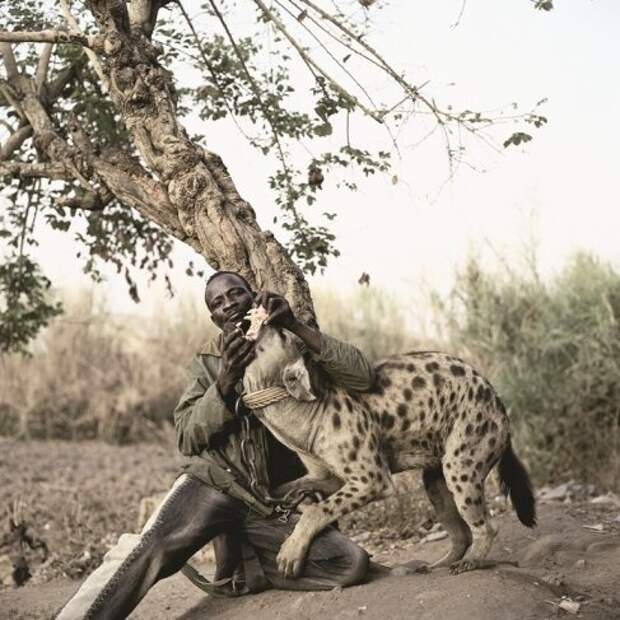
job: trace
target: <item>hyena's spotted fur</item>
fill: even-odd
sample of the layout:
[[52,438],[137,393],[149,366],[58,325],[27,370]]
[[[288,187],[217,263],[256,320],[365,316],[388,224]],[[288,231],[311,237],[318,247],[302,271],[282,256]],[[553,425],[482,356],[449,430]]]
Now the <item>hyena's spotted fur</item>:
[[376,365],[376,383],[372,392],[356,394],[334,386],[317,402],[269,406],[257,415],[285,443],[299,454],[308,469],[308,475],[282,489],[311,488],[332,492],[324,501],[306,507],[293,533],[282,547],[279,558],[281,568],[287,572],[298,572],[304,555],[314,535],[335,519],[391,492],[391,473],[422,467],[425,488],[438,516],[451,537],[452,549],[438,564],[452,565],[457,572],[474,568],[487,556],[495,534],[490,524],[484,496],[484,481],[491,468],[498,463],[501,483],[510,494],[520,520],[529,527],[535,524],[534,501],[527,472],[512,451],[505,408],[492,386],[474,369],[460,359],[438,352],[416,352],[391,357]]

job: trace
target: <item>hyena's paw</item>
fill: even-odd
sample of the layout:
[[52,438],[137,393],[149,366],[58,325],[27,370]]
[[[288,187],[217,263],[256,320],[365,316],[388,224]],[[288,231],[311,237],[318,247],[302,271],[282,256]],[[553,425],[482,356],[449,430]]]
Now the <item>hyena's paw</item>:
[[289,536],[284,542],[281,547],[277,557],[278,568],[282,575],[288,578],[297,578],[301,574],[306,554],[306,550],[305,545],[301,544],[293,536]]
[[498,565],[498,561],[487,559],[462,559],[462,560],[455,562],[450,565],[450,572],[453,574],[459,574],[475,570],[481,570],[494,568]]

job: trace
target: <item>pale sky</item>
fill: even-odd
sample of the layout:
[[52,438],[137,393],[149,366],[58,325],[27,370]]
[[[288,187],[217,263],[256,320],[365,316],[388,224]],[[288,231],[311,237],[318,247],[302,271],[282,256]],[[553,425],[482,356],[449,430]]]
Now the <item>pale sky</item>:
[[[620,83],[617,77],[620,66],[620,4],[617,0],[557,0],[554,12],[535,11],[528,0],[493,1],[468,0],[459,26],[451,28],[461,8],[462,0],[393,2],[378,13],[368,40],[416,84],[429,80],[427,91],[448,104],[482,110],[506,108],[515,100],[526,111],[542,98],[549,100],[540,110],[550,121],[542,130],[532,130],[534,141],[499,154],[476,148],[472,158],[485,173],[461,168],[454,179],[446,184],[447,160],[440,141],[432,139],[414,149],[410,147],[421,129],[415,118],[401,136],[402,159],[395,162],[396,185],[386,175],[370,179],[357,175],[358,193],[337,189],[328,181],[314,210],[339,212],[333,227],[341,254],[322,275],[309,279],[314,288],[352,290],[362,270],[370,274],[372,284],[398,293],[404,306],[417,302],[427,287],[445,293],[472,249],[481,252],[490,267],[499,259],[516,262],[527,239],[536,238],[543,275],[553,274],[574,249],[587,249],[620,267],[620,197],[617,150],[620,138]],[[187,128],[206,135],[209,148],[222,155],[242,195],[254,205],[261,226],[282,234],[270,221],[277,213],[267,181],[272,164],[245,144],[231,125],[208,125],[194,119]],[[66,244],[66,235],[47,234],[39,253],[53,282],[60,288],[75,287],[87,282],[75,257],[76,247]],[[107,283],[98,286],[113,309],[123,312],[146,312],[163,296],[163,285],[141,286],[142,307],[130,302],[123,279],[111,275]],[[183,276],[184,262],[193,253],[180,245],[175,252],[179,268],[175,281],[178,294],[201,297],[203,284]],[[352,124],[354,142],[386,146],[383,130],[357,120]],[[385,79],[366,85],[380,94],[386,91]],[[498,136],[504,139],[517,128],[507,127]]]

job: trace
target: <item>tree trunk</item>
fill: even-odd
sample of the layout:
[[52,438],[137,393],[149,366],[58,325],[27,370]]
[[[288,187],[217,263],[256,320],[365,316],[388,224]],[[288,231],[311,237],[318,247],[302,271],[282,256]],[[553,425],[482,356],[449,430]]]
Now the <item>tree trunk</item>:
[[[107,0],[93,0],[90,4],[101,28],[105,57],[103,70],[108,79],[110,94],[143,160],[159,181],[161,192],[151,194],[158,204],[149,206],[147,199],[133,206],[140,207],[141,212],[199,251],[212,268],[234,271],[243,275],[255,289],[270,289],[286,296],[301,320],[315,318],[311,296],[303,274],[271,232],[261,230],[257,224],[254,210],[239,194],[221,158],[192,143],[176,115],[174,87],[171,74],[157,63],[159,51],[149,39],[156,17],[149,2],[133,0],[128,13],[123,13],[121,4],[116,13]],[[100,161],[96,168],[102,181],[117,196],[124,190]],[[128,172],[138,181],[145,176]]]

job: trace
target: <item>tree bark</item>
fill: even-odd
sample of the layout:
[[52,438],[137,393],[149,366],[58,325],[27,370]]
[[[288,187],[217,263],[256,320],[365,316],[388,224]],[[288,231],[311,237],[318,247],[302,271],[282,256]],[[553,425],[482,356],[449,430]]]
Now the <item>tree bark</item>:
[[[121,5],[114,13],[106,1],[92,0],[90,5],[99,24],[106,54],[103,70],[108,79],[110,96],[117,107],[134,143],[147,166],[158,179],[159,193],[157,208],[150,211],[148,216],[199,251],[213,268],[234,271],[243,275],[255,289],[270,289],[286,296],[301,320],[314,319],[314,312],[310,292],[302,272],[271,233],[260,229],[253,209],[239,194],[221,158],[192,143],[176,115],[174,87],[171,74],[159,65],[157,58],[160,52],[149,39],[156,15],[151,4],[143,1],[130,13],[124,13]],[[118,196],[123,189],[99,167],[99,171],[110,190]]]
[[[150,40],[159,9],[170,0],[137,0],[129,5],[122,0],[86,0],[99,25],[100,33],[88,37],[76,31],[76,21],[71,19],[71,33],[57,31],[0,33],[0,48],[8,78],[0,87],[5,98],[15,109],[21,124],[0,149],[0,174],[10,174],[16,177],[43,177],[77,182],[89,205],[104,208],[111,194],[199,252],[213,269],[239,272],[256,290],[269,289],[286,296],[301,321],[315,320],[311,295],[303,274],[271,232],[259,229],[253,209],[239,194],[221,157],[192,142],[176,115],[176,98],[172,75],[157,62],[161,51]],[[45,77],[51,47],[45,46],[35,79],[18,70],[10,43],[27,40],[85,45],[90,59],[97,61],[97,73],[105,82],[110,96],[141,157],[141,162],[119,149],[108,149],[101,153],[91,145],[76,119],[70,119],[68,139],[59,135],[50,116],[50,105],[73,74],[69,69],[56,78],[63,83],[47,83]],[[10,162],[9,157],[30,136],[43,159],[40,163]],[[74,204],[77,199],[67,197],[64,204]]]

